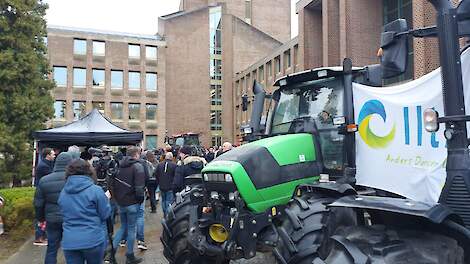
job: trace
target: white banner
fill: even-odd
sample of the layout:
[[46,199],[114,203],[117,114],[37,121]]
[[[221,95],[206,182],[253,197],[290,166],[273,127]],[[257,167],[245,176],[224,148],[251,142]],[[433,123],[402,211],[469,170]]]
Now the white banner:
[[[443,116],[443,104],[440,68],[421,78],[404,84],[389,87],[379,88],[357,84],[353,85],[354,102],[356,122],[359,126],[359,131],[356,135],[357,175],[357,184],[393,192],[414,200],[426,202],[437,202],[445,181],[445,171],[447,152],[445,139],[443,134],[444,124],[437,133],[430,133],[425,131],[423,121],[423,112],[428,108],[434,108]],[[462,55],[463,75],[465,92],[470,86],[470,51],[468,50]],[[470,110],[470,96],[465,96],[467,114]]]

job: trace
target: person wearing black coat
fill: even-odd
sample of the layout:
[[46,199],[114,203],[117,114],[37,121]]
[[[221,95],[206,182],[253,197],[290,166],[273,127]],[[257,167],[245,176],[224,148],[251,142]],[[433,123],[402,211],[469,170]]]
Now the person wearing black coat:
[[173,202],[174,198],[173,189],[174,188],[173,183],[177,166],[175,162],[173,162],[173,156],[172,152],[167,152],[165,155],[165,160],[158,164],[155,172],[156,184],[160,186],[160,190],[162,199],[161,203],[163,212],[166,217],[169,205]]
[[57,254],[62,238],[62,225],[63,219],[58,202],[59,196],[66,182],[65,171],[67,165],[73,160],[73,156],[67,152],[63,152],[58,155],[54,167],[53,172],[41,178],[37,186],[34,199],[34,204],[36,215],[36,219],[40,222],[47,221],[46,229],[48,240],[48,244],[45,259],[45,263],[51,263],[55,264],[57,261]]
[[184,182],[186,177],[196,174],[200,174],[200,173],[203,168],[207,163],[205,159],[201,157],[197,156],[192,156],[192,148],[188,146],[184,146],[180,149],[179,153],[182,163],[183,164],[176,168],[174,182],[173,180],[174,190],[174,194],[183,190],[185,186]]
[[41,159],[38,164],[35,170],[34,186],[35,185],[36,187],[42,177],[49,174],[53,171],[54,165],[55,153],[53,149],[49,148],[44,148],[42,152]]

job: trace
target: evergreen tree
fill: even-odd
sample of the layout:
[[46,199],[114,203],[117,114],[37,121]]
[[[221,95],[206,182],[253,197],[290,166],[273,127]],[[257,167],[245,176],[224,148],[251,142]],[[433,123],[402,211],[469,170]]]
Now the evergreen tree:
[[48,78],[50,71],[46,55],[47,49],[43,39],[47,36],[45,16],[47,4],[37,0],[0,0],[0,143],[0,183],[6,184],[11,182],[15,185],[19,184],[20,180],[30,178],[32,169],[32,132],[44,127],[45,122],[53,116],[53,100],[50,93],[55,83]]

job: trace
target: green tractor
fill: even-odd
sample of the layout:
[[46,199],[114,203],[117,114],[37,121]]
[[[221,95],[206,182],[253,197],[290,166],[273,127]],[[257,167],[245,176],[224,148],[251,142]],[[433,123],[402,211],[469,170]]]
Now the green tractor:
[[[162,221],[164,254],[170,263],[227,263],[231,260],[253,258],[257,252],[272,252],[279,264],[296,263],[334,264],[345,263],[470,263],[470,201],[470,158],[465,124],[470,119],[465,113],[458,41],[460,37],[470,36],[470,0],[465,0],[456,8],[446,0],[429,1],[436,7],[438,26],[424,29],[408,30],[405,20],[400,19],[385,26],[381,46],[383,53],[381,64],[353,69],[351,60],[345,59],[342,67],[317,69],[289,75],[276,81],[278,88],[273,94],[266,125],[266,133],[260,133],[260,120],[266,93],[254,83],[255,97],[250,130],[255,140],[222,155],[206,166],[201,174],[188,177],[186,189],[178,194],[167,215]],[[445,123],[448,155],[446,184],[438,204],[425,203],[390,195],[385,191],[363,188],[355,185],[356,160],[355,133],[358,129],[354,116],[352,82],[381,86],[383,79],[397,76],[406,70],[408,36],[421,37],[438,37],[440,45],[445,116],[441,117],[429,110],[425,121],[427,130],[438,127],[438,123]]]

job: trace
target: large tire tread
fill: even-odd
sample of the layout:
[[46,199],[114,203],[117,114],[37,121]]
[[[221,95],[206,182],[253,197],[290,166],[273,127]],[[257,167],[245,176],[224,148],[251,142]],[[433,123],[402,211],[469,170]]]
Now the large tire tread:
[[464,252],[455,239],[442,235],[424,231],[412,230],[396,230],[380,225],[375,226],[366,226],[342,227],[337,230],[336,235],[332,237],[335,242],[335,246],[328,257],[323,261],[318,259],[313,263],[340,264],[350,264],[354,263],[361,264],[403,264],[407,263],[420,264],[438,264],[442,263],[451,264],[464,264]]
[[333,245],[329,240],[330,235],[332,235],[338,225],[355,225],[357,219],[352,209],[344,208],[328,208],[327,205],[333,201],[333,198],[323,197],[318,194],[309,194],[299,197],[295,197],[290,201],[285,210],[285,219],[280,227],[278,227],[278,231],[280,238],[278,245],[273,251],[279,263],[296,264],[311,264],[313,260],[319,256],[326,257]]

